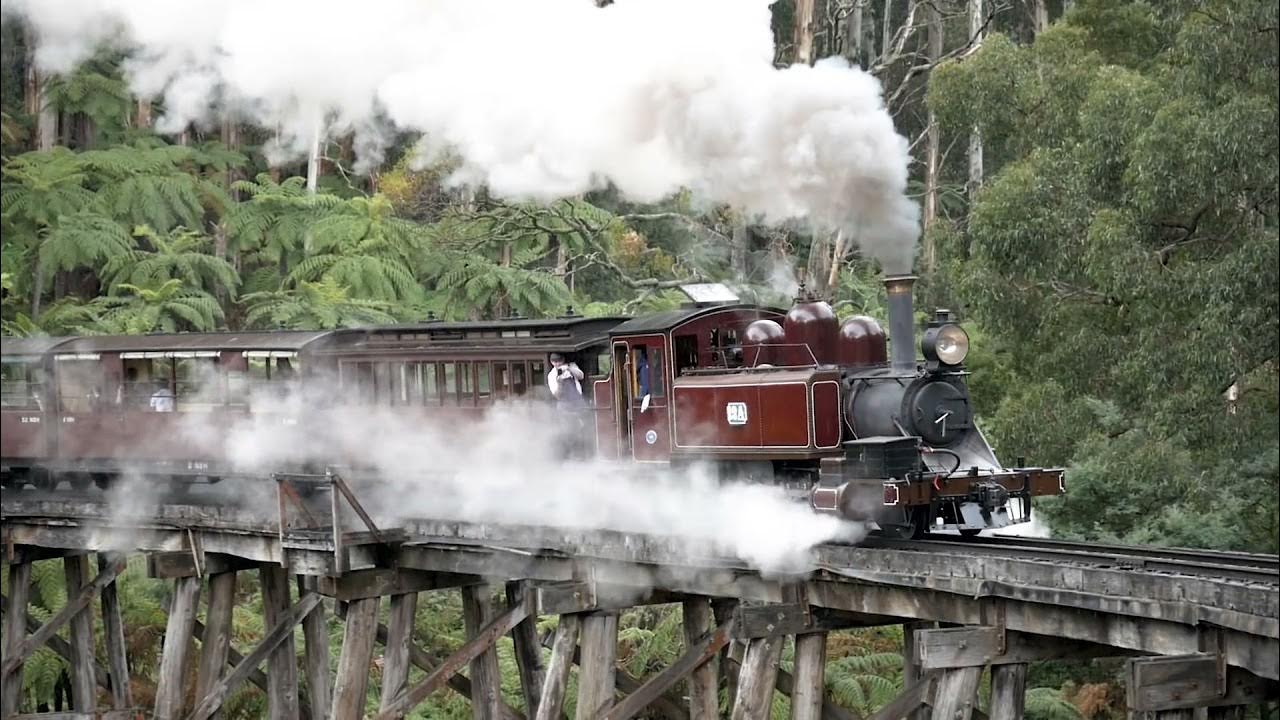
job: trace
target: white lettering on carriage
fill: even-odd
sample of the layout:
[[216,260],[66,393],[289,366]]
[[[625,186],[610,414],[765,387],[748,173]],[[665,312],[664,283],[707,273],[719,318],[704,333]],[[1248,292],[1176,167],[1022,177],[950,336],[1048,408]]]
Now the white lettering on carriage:
[[726,419],[729,425],[738,426],[747,424],[748,418],[748,411],[746,402],[730,402],[726,404]]

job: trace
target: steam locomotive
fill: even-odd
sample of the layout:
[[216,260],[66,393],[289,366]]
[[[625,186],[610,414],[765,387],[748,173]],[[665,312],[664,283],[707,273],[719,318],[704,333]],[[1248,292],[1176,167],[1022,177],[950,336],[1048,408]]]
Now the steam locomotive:
[[[592,455],[640,469],[698,464],[715,468],[727,479],[780,484],[822,512],[877,523],[883,532],[907,537],[942,529],[968,534],[1029,520],[1031,497],[1064,493],[1061,469],[1002,466],[976,424],[965,380],[968,336],[943,310],[924,329],[917,359],[910,275],[887,278],[889,334],[871,317],[855,316],[840,323],[828,304],[802,291],[789,311],[740,303],[720,285],[685,286],[691,301],[678,309],[639,317],[588,318],[571,313],[555,318],[421,323],[312,332],[255,332],[7,339],[2,344],[3,400],[0,410],[0,478],[5,488],[108,485],[125,472],[189,481],[214,480],[241,472],[227,460],[226,441],[239,421],[268,414],[281,425],[298,425],[357,404],[400,414],[406,422],[429,421],[464,427],[500,403],[549,402],[548,359],[555,352],[574,362],[584,372],[579,409]],[[173,431],[191,413],[199,413],[200,435]],[[306,412],[263,398],[304,397]]]

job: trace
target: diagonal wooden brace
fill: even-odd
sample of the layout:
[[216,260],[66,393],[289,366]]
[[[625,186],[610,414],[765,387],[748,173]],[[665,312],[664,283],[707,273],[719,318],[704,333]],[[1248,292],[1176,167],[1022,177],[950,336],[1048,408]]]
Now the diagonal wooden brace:
[[376,716],[374,720],[391,720],[402,717],[441,687],[456,673],[490,647],[530,614],[530,603],[527,595],[519,604],[508,609],[480,630],[475,637],[465,643],[430,674],[415,686],[402,693],[383,711]]
[[121,557],[104,569],[54,616],[34,633],[23,640],[10,657],[5,658],[1,671],[7,677],[38,648],[43,645],[74,616],[86,608],[101,591],[105,587],[113,581],[126,568],[126,561]]
[[321,595],[308,591],[263,638],[256,648],[227,675],[220,680],[198,704],[189,716],[187,720],[208,720],[221,706],[228,694],[252,674],[263,661],[288,637],[292,634],[295,626],[321,602]]
[[678,659],[666,669],[651,678],[620,702],[597,716],[601,720],[628,720],[636,715],[683,677],[718,655],[719,651],[732,640],[731,631],[734,620],[730,619],[693,645]]

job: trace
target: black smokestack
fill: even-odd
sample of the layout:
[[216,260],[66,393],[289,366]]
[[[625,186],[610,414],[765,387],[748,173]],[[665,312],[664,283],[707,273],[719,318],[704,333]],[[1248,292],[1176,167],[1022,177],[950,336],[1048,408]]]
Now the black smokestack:
[[916,276],[909,275],[887,276],[884,281],[887,293],[887,297],[891,358],[891,367],[895,372],[914,373],[916,369],[913,302],[912,293]]

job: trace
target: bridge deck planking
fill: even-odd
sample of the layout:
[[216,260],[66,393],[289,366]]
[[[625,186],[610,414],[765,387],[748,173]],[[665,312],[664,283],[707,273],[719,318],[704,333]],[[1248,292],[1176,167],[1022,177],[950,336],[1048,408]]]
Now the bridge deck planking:
[[[1140,568],[1056,562],[1042,559],[830,545],[813,550],[816,571],[808,578],[809,600],[816,606],[898,618],[981,624],[984,604],[1002,603],[1008,629],[1104,644],[1128,650],[1169,655],[1197,652],[1203,625],[1222,627],[1227,661],[1268,679],[1277,679],[1280,642],[1280,593],[1275,583],[1180,575]],[[596,530],[502,526],[417,520],[384,531],[398,543],[390,555],[354,532],[345,550],[350,571],[389,567],[540,581],[562,581],[581,577],[585,569],[599,582],[628,586],[656,586],[683,593],[780,602],[782,584],[796,579],[764,576],[709,544],[691,544],[685,539]],[[285,563],[293,573],[334,576],[333,542],[315,529],[281,538],[276,518],[219,507],[163,504],[143,520],[117,518],[104,503],[14,500],[7,494],[3,502],[5,543],[80,550],[188,551],[229,554],[257,562]]]

